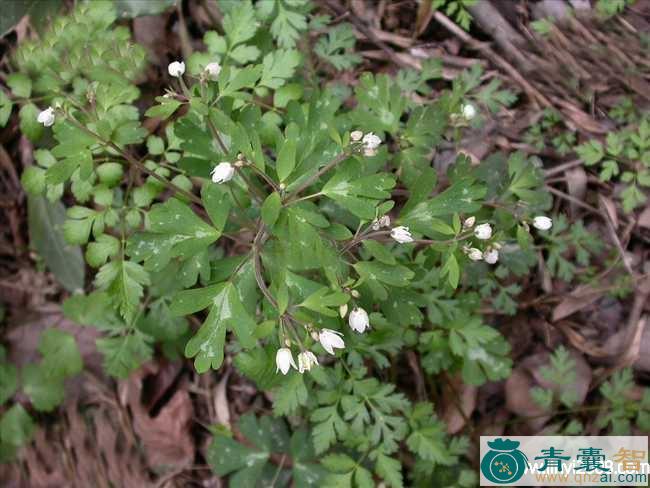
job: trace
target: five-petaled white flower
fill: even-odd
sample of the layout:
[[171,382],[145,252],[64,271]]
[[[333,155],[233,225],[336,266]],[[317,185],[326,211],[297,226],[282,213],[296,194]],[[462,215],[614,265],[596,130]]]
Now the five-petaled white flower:
[[486,263],[490,264],[494,264],[498,261],[499,257],[499,253],[497,249],[493,248],[490,248],[484,253],[483,258]]
[[484,224],[477,225],[474,230],[474,233],[477,238],[481,240],[487,240],[491,238],[492,234],[492,229],[489,223],[482,223]]
[[303,351],[298,356],[298,370],[301,374],[305,371],[309,371],[313,365],[318,365],[318,361],[316,356],[310,351]]
[[292,356],[291,349],[284,347],[277,350],[276,356],[276,372],[281,371],[285,376],[291,368],[298,369],[296,365]]
[[468,248],[467,250],[466,248],[466,253],[469,259],[473,261],[479,261],[483,258],[483,254],[480,249],[476,248]]
[[349,315],[349,324],[352,329],[357,332],[362,333],[368,328],[370,327],[369,321],[369,317],[366,311],[362,307],[357,307],[352,310]]
[[466,120],[470,120],[474,118],[475,117],[477,112],[475,107],[474,106],[474,105],[467,103],[469,104],[464,104],[461,108],[463,116]]
[[228,162],[222,162],[215,166],[211,172],[212,180],[215,183],[221,184],[229,181],[233,178],[235,171],[235,167]]
[[48,107],[47,109],[40,112],[37,117],[37,121],[42,124],[46,127],[49,127],[53,125],[55,121],[55,113],[53,107]]
[[168,72],[170,76],[175,77],[180,77],[184,74],[185,70],[185,63],[182,61],[174,61],[168,65]]
[[341,339],[342,334],[336,331],[329,329],[322,329],[319,333],[319,340],[323,348],[330,354],[335,355],[334,348],[341,349],[345,348],[345,344],[342,338]]
[[364,145],[364,156],[375,156],[377,152],[376,150],[382,142],[380,138],[372,132],[371,132],[364,135],[362,141]]
[[356,142],[360,141],[363,137],[363,132],[359,130],[356,130],[351,132],[350,136],[352,140],[352,141]]
[[222,68],[221,69],[221,65],[217,62],[212,62],[210,63],[209,63],[205,66],[204,71],[208,79],[215,81],[217,80]]
[[414,240],[408,227],[404,226],[398,226],[391,230],[390,234],[393,239],[399,243],[409,243],[414,241]]
[[552,226],[552,219],[546,216],[537,216],[533,218],[533,225],[536,229],[543,230],[549,230]]

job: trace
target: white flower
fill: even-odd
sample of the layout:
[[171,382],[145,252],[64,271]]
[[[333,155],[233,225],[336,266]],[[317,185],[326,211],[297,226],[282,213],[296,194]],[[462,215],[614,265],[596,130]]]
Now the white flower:
[[184,74],[185,70],[185,63],[181,61],[174,61],[168,65],[168,72],[170,76],[175,77],[180,77]]
[[463,116],[466,120],[470,120],[474,118],[476,115],[476,108],[471,104],[464,104],[461,108]]
[[319,334],[319,340],[322,346],[328,353],[333,355],[335,354],[333,349],[336,348],[343,349],[345,346],[343,339],[341,338],[342,334],[336,331],[329,329],[322,329]]
[[487,240],[491,238],[492,234],[492,229],[489,223],[485,223],[479,225],[475,227],[474,232],[475,235],[478,239],[483,240]]
[[463,229],[467,229],[472,228],[475,224],[476,220],[475,216],[471,216],[464,220],[463,225],[462,224]]
[[215,166],[211,173],[213,182],[221,184],[229,181],[233,178],[235,171],[234,166],[228,162],[222,162]]
[[399,243],[408,243],[413,242],[413,238],[408,227],[402,226],[398,226],[391,230],[390,234],[393,239]]
[[499,253],[497,249],[491,248],[484,253],[483,257],[486,263],[490,264],[494,264],[498,261],[499,257]]
[[466,248],[466,253],[469,259],[473,261],[479,261],[483,258],[483,254],[480,249],[476,248],[468,248],[467,250]]
[[217,80],[222,68],[221,69],[221,65],[217,62],[212,62],[210,63],[209,63],[205,66],[204,71],[208,79],[215,81]]
[[357,332],[362,333],[366,330],[365,329],[370,327],[368,314],[364,309],[359,307],[352,310],[349,315],[349,324],[352,329]]
[[362,140],[364,147],[364,156],[372,156],[376,155],[377,151],[376,150],[382,142],[380,138],[371,132],[365,135]]
[[313,365],[318,365],[318,361],[316,356],[310,351],[303,351],[298,356],[298,370],[301,374],[305,371],[309,371]]
[[55,121],[55,115],[53,107],[48,107],[47,109],[40,112],[37,117],[37,121],[42,124],[46,127],[49,127],[53,125]]
[[284,347],[277,350],[276,356],[276,372],[281,371],[285,376],[291,368],[298,369],[296,365],[292,356],[291,349]]
[[363,132],[359,130],[354,130],[356,131],[352,131],[350,135],[352,140],[352,141],[356,142],[360,141],[363,137]]
[[533,225],[536,229],[543,230],[549,230],[552,226],[552,219],[548,217],[544,216],[537,216],[533,218]]

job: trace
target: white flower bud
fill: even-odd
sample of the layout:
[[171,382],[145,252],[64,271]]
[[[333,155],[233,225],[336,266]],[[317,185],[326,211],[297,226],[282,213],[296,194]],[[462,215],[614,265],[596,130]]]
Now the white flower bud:
[[318,365],[318,361],[316,356],[310,351],[304,351],[298,355],[298,370],[301,374],[305,371],[309,371],[313,365]]
[[393,239],[399,243],[408,243],[413,242],[413,238],[408,227],[402,226],[398,226],[391,230],[390,234]]
[[319,334],[319,340],[323,348],[330,354],[335,355],[334,348],[341,349],[345,348],[345,344],[342,338],[342,334],[336,331],[329,329],[322,329]]
[[533,225],[536,229],[541,230],[549,230],[552,226],[552,219],[548,217],[544,216],[537,216],[533,218]]
[[184,74],[185,70],[185,63],[181,61],[174,61],[168,65],[168,72],[170,76],[175,77],[180,77]]
[[216,81],[221,71],[221,65],[217,62],[213,62],[209,63],[205,66],[204,71],[206,75],[209,80]]
[[370,327],[368,314],[364,309],[359,307],[354,309],[350,312],[349,319],[349,324],[352,329],[357,332],[362,333],[368,328]]
[[348,311],[348,305],[346,304],[342,304],[339,308],[339,314],[341,318],[344,318],[346,315]]
[[470,120],[474,118],[475,117],[477,112],[475,107],[474,106],[474,105],[467,103],[469,104],[464,104],[461,108],[461,109],[463,116],[466,120]]
[[298,369],[296,365],[292,356],[291,350],[288,348],[279,348],[276,354],[276,372],[281,371],[285,376],[291,368]]
[[472,228],[475,224],[476,220],[475,216],[471,216],[464,220],[463,225],[462,224],[463,229],[468,229]]
[[484,253],[483,258],[486,263],[490,264],[494,264],[498,261],[499,257],[499,253],[497,249],[491,248]]
[[354,130],[356,131],[352,131],[350,135],[352,141],[356,142],[360,141],[363,137],[363,132],[359,130]]
[[356,290],[351,290],[350,293],[354,298],[358,298],[360,297],[360,293]]
[[37,121],[42,124],[46,127],[49,127],[53,125],[55,121],[55,115],[53,107],[48,107],[47,109],[40,112],[37,117]]
[[476,248],[468,248],[467,250],[466,248],[466,253],[469,259],[473,261],[479,261],[483,258],[483,254],[480,249]]
[[478,239],[483,240],[487,240],[491,238],[492,234],[492,229],[489,223],[485,223],[479,225],[475,227],[474,232],[475,235]]
[[211,171],[212,181],[219,184],[224,183],[229,181],[233,178],[235,171],[235,167],[228,162],[221,162]]

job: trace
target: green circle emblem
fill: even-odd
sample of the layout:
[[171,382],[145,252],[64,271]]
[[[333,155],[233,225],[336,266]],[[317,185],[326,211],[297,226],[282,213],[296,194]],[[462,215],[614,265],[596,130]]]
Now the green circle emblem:
[[499,438],[487,443],[490,448],[481,461],[480,467],[481,471],[485,478],[494,483],[501,484],[507,484],[515,482],[524,475],[528,462],[526,455],[521,451],[517,449],[521,443],[512,440]]

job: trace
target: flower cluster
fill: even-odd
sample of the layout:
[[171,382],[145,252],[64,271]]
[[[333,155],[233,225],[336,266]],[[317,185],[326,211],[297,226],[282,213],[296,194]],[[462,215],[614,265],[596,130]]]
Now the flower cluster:
[[[464,246],[463,250],[467,257],[472,261],[478,261],[482,260],[489,264],[496,264],[499,259],[499,251],[501,248],[501,244],[497,242],[492,242],[486,247],[484,251],[476,247]],[[491,239],[493,234],[492,226],[488,223],[484,223],[474,226],[476,222],[475,216],[471,216],[464,221],[462,226],[465,231],[473,228],[473,234],[478,240],[487,241]],[[545,216],[537,216],[533,218],[532,225],[539,230],[549,230],[552,226],[552,219]]]
[[381,145],[381,139],[376,135],[372,132],[365,134],[359,130],[354,130],[350,135],[352,141],[357,143],[361,142],[364,155],[368,157],[376,156],[377,152],[377,148]]

